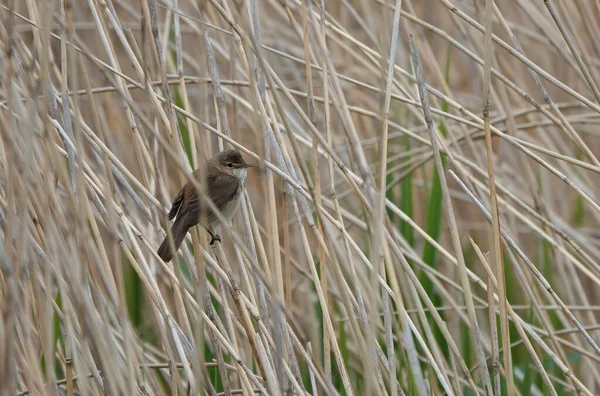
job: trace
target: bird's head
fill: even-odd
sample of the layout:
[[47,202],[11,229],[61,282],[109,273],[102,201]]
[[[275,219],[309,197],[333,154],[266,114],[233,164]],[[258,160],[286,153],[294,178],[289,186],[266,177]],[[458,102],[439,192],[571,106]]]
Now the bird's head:
[[220,152],[213,159],[213,166],[217,167],[222,172],[234,177],[240,181],[244,181],[247,175],[247,168],[255,166],[256,165],[246,163],[240,152],[234,149],[228,149]]

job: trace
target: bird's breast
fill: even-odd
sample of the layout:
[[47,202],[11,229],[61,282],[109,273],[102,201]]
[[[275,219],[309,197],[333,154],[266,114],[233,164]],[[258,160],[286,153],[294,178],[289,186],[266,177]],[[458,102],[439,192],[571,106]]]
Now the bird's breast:
[[244,187],[242,183],[240,183],[238,188],[233,198],[226,204],[222,210],[222,214],[226,217],[228,218],[238,209],[241,202],[241,198],[243,193],[243,189]]

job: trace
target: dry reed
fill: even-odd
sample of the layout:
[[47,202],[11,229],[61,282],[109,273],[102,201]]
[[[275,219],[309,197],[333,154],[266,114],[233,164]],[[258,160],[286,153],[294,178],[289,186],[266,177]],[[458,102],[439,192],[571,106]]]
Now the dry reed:
[[[0,5],[0,229],[0,395],[77,394],[168,394],[487,395],[598,394],[600,390],[599,302],[600,269],[598,160],[600,107],[600,2],[457,0],[248,0],[139,0],[4,0]],[[205,231],[193,229],[172,263],[164,264],[155,253],[165,233],[170,200],[198,165],[217,151],[231,145],[260,166],[250,173],[242,208],[219,229],[223,242],[210,248]]]

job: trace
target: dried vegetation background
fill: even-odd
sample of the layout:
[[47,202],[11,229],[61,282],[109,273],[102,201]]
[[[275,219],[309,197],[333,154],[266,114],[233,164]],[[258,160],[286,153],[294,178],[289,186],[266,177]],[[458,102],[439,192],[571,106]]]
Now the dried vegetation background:
[[[599,1],[469,0],[140,0],[2,0],[0,10],[0,394],[135,395],[260,394],[381,395],[551,395],[600,393],[599,301],[600,270],[599,219],[600,9]],[[209,248],[206,231],[193,229],[175,261],[165,265],[154,252],[164,235],[171,200],[190,173],[218,150],[233,145],[261,166],[250,172],[244,203],[232,221],[218,228],[224,243]]]

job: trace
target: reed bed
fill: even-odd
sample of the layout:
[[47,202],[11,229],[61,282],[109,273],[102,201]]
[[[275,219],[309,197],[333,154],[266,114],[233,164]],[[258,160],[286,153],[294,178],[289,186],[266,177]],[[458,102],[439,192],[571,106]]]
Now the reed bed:
[[[0,395],[200,395],[551,395],[600,393],[600,204],[600,133],[600,1],[388,0],[3,0],[0,4],[0,311]],[[209,156],[232,146],[260,167],[250,172],[241,208],[230,221],[217,228],[223,242],[210,247],[205,230],[195,227],[173,261],[164,264],[155,252],[169,225],[166,214],[177,191]]]

